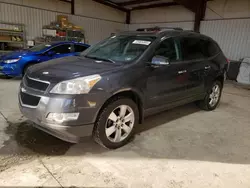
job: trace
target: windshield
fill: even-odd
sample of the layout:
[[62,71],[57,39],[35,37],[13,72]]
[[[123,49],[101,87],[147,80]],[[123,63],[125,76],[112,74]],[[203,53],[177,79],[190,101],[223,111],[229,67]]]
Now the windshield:
[[128,62],[134,60],[142,55],[142,54],[149,46],[155,39],[157,37],[143,36],[127,36],[122,35],[120,36],[114,36],[107,39],[95,45],[84,52],[81,55],[86,57],[95,59],[106,60],[110,62],[115,63],[115,61],[122,62]]
[[44,43],[46,44],[40,44],[33,47],[29,49],[30,51],[35,52],[41,51],[51,46],[51,44],[47,43],[48,44]]

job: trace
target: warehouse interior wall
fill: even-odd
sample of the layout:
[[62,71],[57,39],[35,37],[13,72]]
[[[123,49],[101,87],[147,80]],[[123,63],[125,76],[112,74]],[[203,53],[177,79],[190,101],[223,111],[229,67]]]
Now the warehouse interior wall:
[[94,18],[102,19],[119,22],[121,23],[125,23],[126,17],[126,13],[121,11],[107,6],[99,3],[97,3],[91,0],[75,0],[75,14]]
[[[126,30],[136,30],[137,28],[158,26],[162,27],[166,26],[181,27],[184,29],[192,30],[194,26],[194,13],[181,6],[173,6],[131,11],[131,24],[125,25],[126,13],[115,9],[95,2],[91,0],[75,0],[75,15],[70,14],[71,8],[69,3],[56,0],[0,0],[0,15],[1,21],[16,23],[21,23],[25,24],[27,33],[27,39],[31,40],[42,35],[42,26],[47,25],[56,20],[56,16],[60,14],[68,15],[71,22],[82,27],[85,31],[87,42],[93,44],[107,37],[111,34]],[[250,0],[214,0],[208,2],[205,17],[201,24],[200,32],[212,37],[218,42],[229,59],[237,60],[246,57],[250,54]]]
[[[250,0],[214,0],[212,1],[208,1],[204,20],[201,23],[200,32],[211,37],[217,41],[221,47],[226,56],[230,59],[234,60],[238,60],[245,57],[249,57],[250,53]],[[194,29],[194,13],[188,10],[181,6],[171,6],[167,7],[154,8],[142,10],[135,10],[131,12],[131,23],[129,26],[129,30],[135,30],[138,28],[153,27],[157,26],[162,27],[180,27],[184,29]]]
[[[26,31],[26,35],[28,40],[32,40],[36,37],[42,37],[42,27],[49,24],[54,21],[56,21],[56,16],[63,14],[68,16],[71,23],[81,26],[85,30],[86,40],[89,44],[93,44],[107,37],[112,33],[128,30],[128,26],[124,23],[125,21],[125,13],[109,7],[96,3],[90,0],[76,0],[76,15],[68,14],[71,10],[70,3],[63,2],[56,0],[0,0],[0,21],[4,22],[15,23],[20,23],[25,25]],[[79,6],[84,6],[80,2],[84,2],[85,9],[77,8]]]
[[0,0],[0,2],[3,2],[18,5],[26,6],[43,9],[48,10],[61,12],[65,13],[69,13],[71,12],[71,8],[69,3],[61,1],[53,0]]

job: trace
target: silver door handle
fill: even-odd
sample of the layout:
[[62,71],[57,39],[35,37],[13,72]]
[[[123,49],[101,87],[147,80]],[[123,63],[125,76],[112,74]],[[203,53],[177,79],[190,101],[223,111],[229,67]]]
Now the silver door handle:
[[206,66],[205,69],[206,70],[210,69],[211,67],[210,66]]
[[182,71],[178,71],[178,74],[182,74],[188,72],[185,70],[180,70]]

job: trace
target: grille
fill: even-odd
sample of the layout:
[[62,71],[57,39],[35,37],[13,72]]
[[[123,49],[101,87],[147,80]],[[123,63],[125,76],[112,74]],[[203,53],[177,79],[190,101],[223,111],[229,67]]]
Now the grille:
[[25,83],[27,87],[38,90],[43,91],[44,91],[48,88],[49,84],[41,81],[33,80],[35,79],[30,79],[30,78],[26,76],[25,79]]
[[21,98],[22,104],[32,106],[37,106],[40,100],[40,97],[35,96],[27,94],[27,93],[20,92],[20,96]]

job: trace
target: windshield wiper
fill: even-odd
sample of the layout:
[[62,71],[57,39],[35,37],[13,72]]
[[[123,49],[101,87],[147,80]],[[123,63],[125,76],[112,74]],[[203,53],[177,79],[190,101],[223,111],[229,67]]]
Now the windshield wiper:
[[109,62],[116,64],[114,63],[116,62],[111,59],[107,59],[98,57],[86,56],[84,57],[97,60]]

